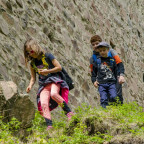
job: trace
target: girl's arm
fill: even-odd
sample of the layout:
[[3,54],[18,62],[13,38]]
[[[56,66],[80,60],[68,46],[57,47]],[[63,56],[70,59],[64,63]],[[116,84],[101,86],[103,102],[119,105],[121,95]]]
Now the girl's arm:
[[54,60],[53,58],[52,63],[54,66],[54,68],[50,69],[40,69],[38,70],[39,74],[44,75],[46,75],[50,73],[54,73],[58,72],[62,70],[62,68],[59,62],[55,59]]
[[49,73],[53,73],[58,72],[62,70],[62,68],[59,62],[55,59],[53,59],[52,62],[55,67],[53,69],[49,69]]
[[33,69],[31,65],[30,66],[31,77],[29,85],[26,90],[27,93],[29,93],[36,80],[36,73],[34,69]]
[[33,86],[35,82],[36,78],[36,73],[34,69],[33,69],[31,65],[30,66],[31,75],[30,84],[29,85]]

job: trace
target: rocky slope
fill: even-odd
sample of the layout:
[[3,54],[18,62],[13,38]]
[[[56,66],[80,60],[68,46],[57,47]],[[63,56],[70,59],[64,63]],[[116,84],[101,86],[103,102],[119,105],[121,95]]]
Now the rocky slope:
[[[144,0],[103,0],[99,1],[89,0],[40,0],[42,1],[34,0],[1,0],[0,3],[0,72],[5,80],[10,80],[16,83],[21,93],[25,93],[25,89],[28,84],[30,76],[29,70],[25,68],[23,53],[23,45],[28,37],[33,37],[37,39],[43,47],[55,55],[60,62],[68,71],[75,81],[75,89],[71,91],[69,96],[71,107],[75,107],[79,105],[83,102],[96,106],[99,98],[97,91],[93,86],[90,79],[89,63],[89,59],[92,53],[89,40],[92,35],[99,34],[108,43],[111,39],[116,46],[116,49],[124,63],[126,71],[126,84],[123,85],[124,101],[136,101],[142,106],[144,102],[144,92],[142,79],[144,63],[144,42],[143,44],[144,36]],[[35,103],[37,84],[31,93],[31,98]]]

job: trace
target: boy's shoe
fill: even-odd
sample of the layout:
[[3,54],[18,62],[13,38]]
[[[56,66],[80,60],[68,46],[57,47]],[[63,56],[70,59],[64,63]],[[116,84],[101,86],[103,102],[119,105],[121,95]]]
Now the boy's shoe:
[[69,122],[74,114],[73,112],[69,112],[70,113],[67,113],[68,120]]
[[106,105],[104,104],[101,105],[101,106],[106,109]]
[[52,129],[53,127],[52,126],[48,126],[47,129],[48,130]]

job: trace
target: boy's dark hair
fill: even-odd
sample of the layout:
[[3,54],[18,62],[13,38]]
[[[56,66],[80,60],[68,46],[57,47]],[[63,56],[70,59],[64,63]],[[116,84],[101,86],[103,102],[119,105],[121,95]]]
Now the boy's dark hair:
[[102,38],[98,35],[95,35],[91,37],[90,42],[92,43],[97,41],[102,42]]

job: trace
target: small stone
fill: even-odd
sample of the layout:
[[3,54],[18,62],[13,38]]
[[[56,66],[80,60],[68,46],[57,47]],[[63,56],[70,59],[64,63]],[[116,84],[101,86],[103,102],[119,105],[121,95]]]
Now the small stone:
[[22,8],[23,8],[23,5],[22,0],[16,0],[17,4]]
[[44,26],[43,31],[47,36],[48,30],[48,29],[49,28],[45,27]]
[[46,1],[43,5],[46,10],[48,10],[48,7]]
[[78,45],[76,40],[72,40],[72,43],[75,50],[79,50]]
[[12,11],[12,7],[10,2],[7,1],[6,4],[7,8],[11,11]]
[[14,24],[14,20],[10,15],[5,12],[2,13],[3,18],[7,21],[8,24],[13,25]]
[[32,27],[28,27],[27,30],[30,34],[35,35],[37,31],[36,30],[36,29]]
[[0,25],[0,29],[1,33],[5,34],[3,35],[8,35],[9,34],[9,30],[8,25],[5,21],[4,19],[0,18],[0,23],[1,21]]
[[0,73],[0,81],[3,81],[3,77]]

